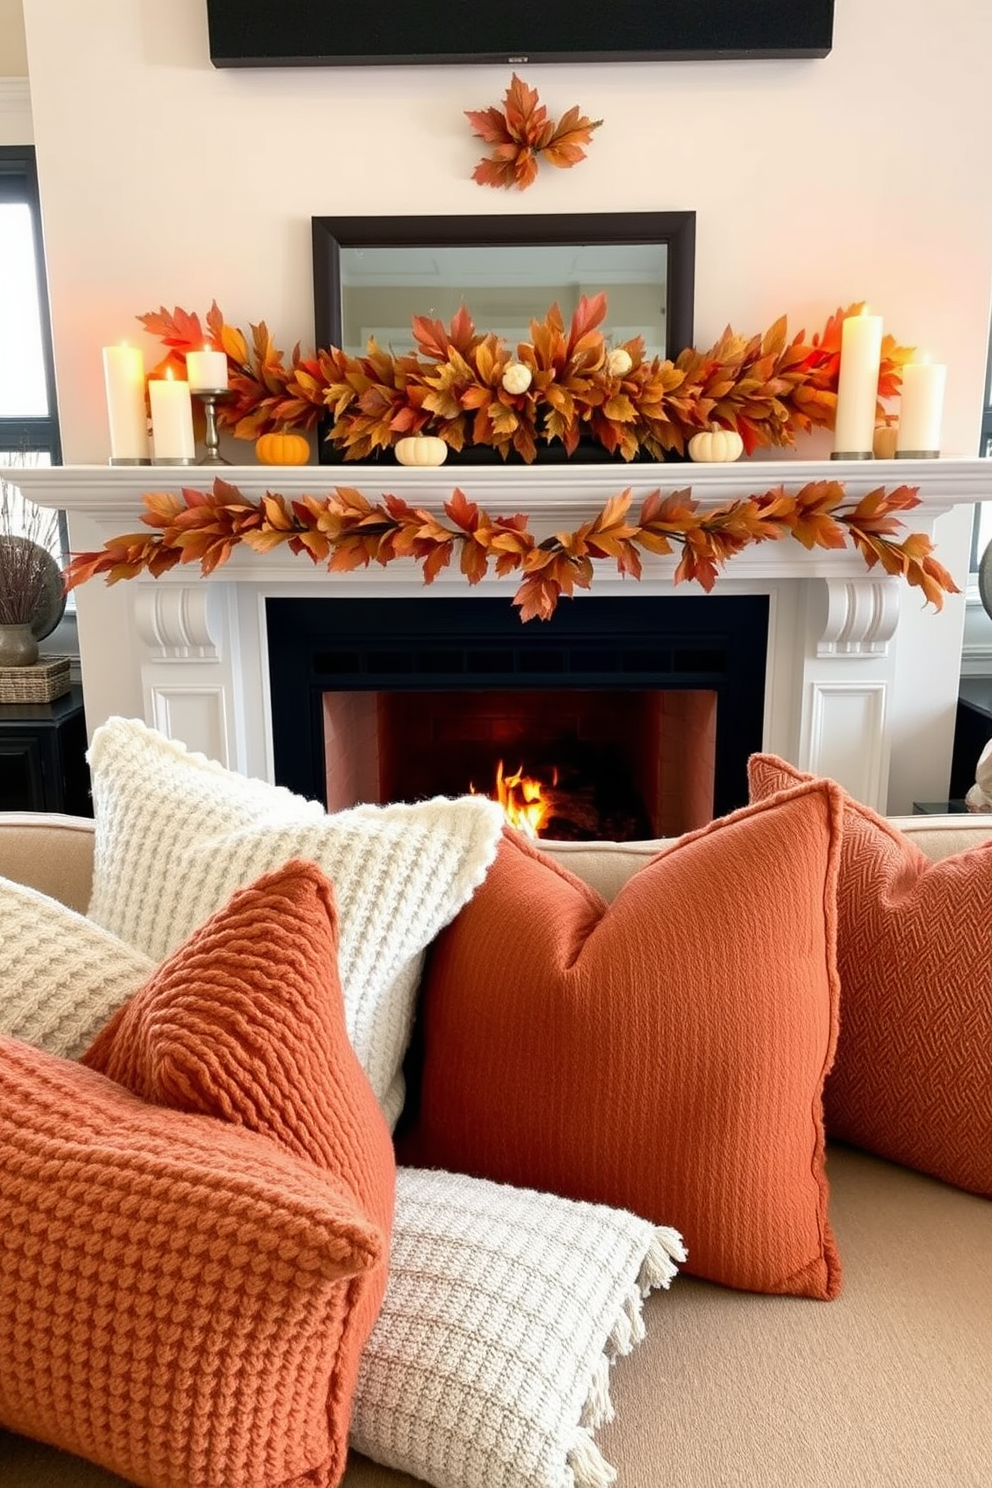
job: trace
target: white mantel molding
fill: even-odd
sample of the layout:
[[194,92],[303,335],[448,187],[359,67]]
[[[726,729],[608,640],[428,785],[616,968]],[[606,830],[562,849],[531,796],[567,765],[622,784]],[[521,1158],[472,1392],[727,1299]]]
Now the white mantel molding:
[[[946,772],[939,757],[921,773],[919,733],[953,714],[960,662],[961,633],[929,611],[920,641],[920,592],[867,566],[854,548],[807,550],[791,538],[753,544],[729,561],[716,583],[717,593],[770,596],[764,745],[807,769],[832,775],[878,810],[908,811],[912,799],[932,799],[946,792]],[[273,778],[264,599],[318,592],[364,598],[512,594],[519,579],[490,577],[471,589],[453,565],[428,588],[412,559],[335,576],[284,548],[261,556],[242,545],[205,581],[196,565],[179,565],[157,581],[145,575],[109,588],[97,579],[77,589],[83,682],[90,730],[112,713],[142,713],[146,720],[239,769]],[[388,492],[438,514],[456,486],[495,517],[524,512],[536,537],[575,528],[598,512],[608,498],[629,488],[634,512],[649,492],[685,489],[705,508],[780,487],[792,494],[809,481],[838,480],[850,502],[879,487],[918,487],[920,505],[900,514],[905,530],[931,535],[938,518],[960,506],[992,498],[992,461],[954,458],[916,461],[744,461],[733,464],[454,465],[417,470],[383,463],[293,467],[63,467],[10,470],[7,477],[38,503],[68,512],[73,551],[97,549],[110,537],[141,530],[142,496],[150,491],[208,490],[218,474],[255,500],[267,491],[324,497],[337,486],[354,486],[373,502]],[[610,562],[598,563],[592,594],[699,595],[698,584],[672,585],[677,556],[646,555],[640,584],[619,576]],[[923,689],[907,659],[921,643],[939,658],[940,684]],[[889,800],[890,764],[908,784]]]
[[72,466],[8,470],[5,475],[40,504],[86,513],[102,521],[141,511],[141,497],[145,492],[209,488],[216,474],[233,483],[254,500],[269,490],[291,497],[328,494],[336,485],[356,487],[373,500],[389,491],[414,504],[438,511],[456,486],[494,515],[520,509],[554,527],[571,516],[582,522],[596,513],[608,497],[630,488],[635,505],[658,487],[665,494],[691,486],[693,498],[706,507],[765,492],[779,485],[792,492],[811,480],[840,480],[852,501],[880,486],[907,485],[918,488],[922,505],[905,514],[906,525],[927,526],[943,512],[959,504],[992,499],[992,461],[960,457],[934,460],[846,461],[751,460],[725,464],[661,463],[656,462],[485,466],[451,464],[432,469],[360,462],[322,466]]

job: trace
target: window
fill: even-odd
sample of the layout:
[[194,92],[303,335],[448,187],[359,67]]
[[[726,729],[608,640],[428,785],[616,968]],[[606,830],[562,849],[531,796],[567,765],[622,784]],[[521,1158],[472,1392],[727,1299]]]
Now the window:
[[[983,502],[976,505],[973,535],[973,546],[971,567],[973,571],[977,570],[981,557],[992,538],[992,502]],[[985,402],[981,430],[979,454],[983,457],[992,457],[992,335],[990,337],[989,360],[988,358]]]
[[[61,463],[61,457],[49,314],[43,256],[40,207],[33,147],[27,146],[0,146],[0,320],[3,354],[0,358],[0,466],[11,467]],[[52,528],[52,547],[60,559],[66,547],[64,524],[38,523],[37,513],[24,509],[18,493],[7,486],[4,491],[7,522],[20,520],[25,534],[37,535]]]
[[3,356],[0,360],[0,448],[47,454],[52,464],[61,462],[50,325],[45,279],[38,191],[33,148],[25,146],[0,147],[0,323],[3,327]]

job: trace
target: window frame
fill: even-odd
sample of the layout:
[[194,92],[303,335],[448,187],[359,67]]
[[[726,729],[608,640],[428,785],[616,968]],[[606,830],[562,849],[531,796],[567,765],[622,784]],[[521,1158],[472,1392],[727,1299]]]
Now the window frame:
[[62,464],[61,443],[55,375],[52,331],[45,265],[40,199],[34,146],[26,145],[0,146],[0,202],[17,202],[28,206],[32,221],[36,278],[48,414],[43,416],[4,416],[0,410],[0,449],[47,452],[53,465]]
[[[990,332],[986,371],[985,393],[980,431],[979,456],[985,458],[992,456],[992,325],[990,325]],[[972,575],[977,574],[985,549],[992,540],[988,535],[982,543],[982,515],[984,507],[983,503],[977,503],[974,512],[970,569]]]

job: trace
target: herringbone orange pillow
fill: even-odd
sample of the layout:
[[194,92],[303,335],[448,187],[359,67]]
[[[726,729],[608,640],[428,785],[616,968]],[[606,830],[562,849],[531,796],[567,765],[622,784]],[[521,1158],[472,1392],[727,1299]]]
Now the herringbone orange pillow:
[[745,809],[677,841],[629,879],[612,904],[515,834],[506,834],[486,881],[435,944],[422,991],[423,1066],[419,1118],[398,1146],[403,1159],[625,1208],[657,1222],[671,1221],[685,1237],[690,1272],[750,1290],[830,1297],[839,1285],[839,1265],[827,1218],[821,1091],[836,1035],[835,884],[840,851],[842,803],[840,790],[821,784],[799,787],[777,802]]
[[[832,1135],[976,1193],[992,1197],[992,842],[932,863],[909,838],[869,808],[845,796],[844,835],[838,891],[838,965],[841,983],[841,1019],[836,1061],[824,1094],[827,1129]],[[749,763],[751,796],[758,801],[813,778],[774,756],[756,754]]]
[[150,1106],[91,1069],[0,1036],[0,1424],[82,1456],[146,1488],[326,1488],[341,1476],[344,1452],[327,1382],[335,1377],[358,1281],[384,1269],[385,1237],[345,1186],[274,1141],[226,1123]]
[[[393,1213],[395,1163],[390,1132],[348,1038],[336,957],[338,917],[331,885],[316,864],[297,859],[242,889],[170,956],[99,1033],[82,1060],[145,1100],[239,1125],[268,1136],[298,1157],[316,1165],[342,1192],[352,1192],[388,1243]],[[328,1418],[341,1471],[360,1354],[380,1309],[387,1278],[385,1264],[354,1279],[328,1388]]]

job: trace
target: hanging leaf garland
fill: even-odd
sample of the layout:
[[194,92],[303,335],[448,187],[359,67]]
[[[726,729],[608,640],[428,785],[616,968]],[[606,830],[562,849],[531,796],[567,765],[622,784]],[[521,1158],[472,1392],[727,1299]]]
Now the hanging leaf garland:
[[196,562],[205,576],[225,562],[240,542],[263,554],[283,545],[336,573],[410,557],[420,565],[428,584],[457,556],[461,572],[472,585],[486,576],[491,564],[497,575],[522,575],[513,600],[523,620],[551,618],[559,599],[591,586],[596,561],[612,560],[621,574],[637,580],[642,574],[641,552],[666,555],[682,548],[673,582],[696,581],[709,592],[725,563],[752,543],[792,537],[808,549],[856,547],[869,569],[877,566],[921,589],[926,600],[940,610],[944,593],[960,592],[949,573],[934,557],[931,539],[917,532],[899,540],[900,513],[919,505],[918,491],[906,486],[874,490],[847,506],[843,483],[826,480],[809,482],[793,495],[780,487],[703,511],[686,488],[663,497],[657,489],[647,496],[633,520],[629,488],[611,498],[590,522],[537,542],[525,516],[493,517],[456,488],[444,505],[444,519],[388,493],[374,503],[355,488],[337,486],[331,496],[294,499],[270,492],[255,502],[233,484],[217,478],[210,491],[154,492],[143,496],[147,531],[109,539],[102,550],[74,556],[66,573],[69,590],[102,573],[109,584],[147,572],[157,577],[179,564]]

